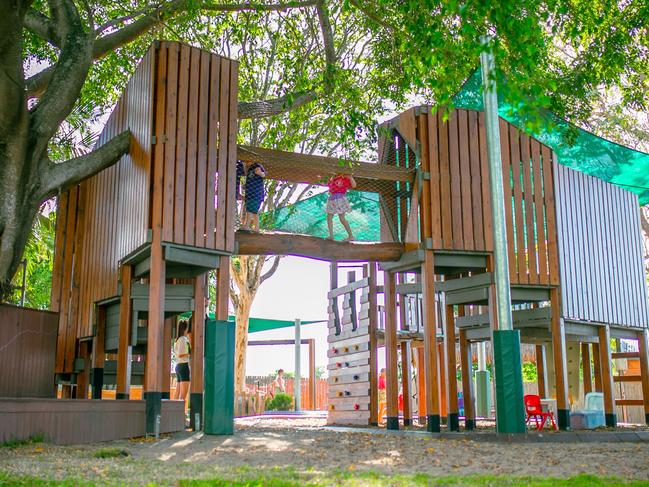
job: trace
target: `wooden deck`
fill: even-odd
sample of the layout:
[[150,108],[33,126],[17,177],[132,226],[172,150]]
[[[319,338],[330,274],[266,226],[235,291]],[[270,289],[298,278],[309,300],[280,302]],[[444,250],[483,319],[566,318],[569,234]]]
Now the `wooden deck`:
[[[145,436],[145,401],[138,401],[31,399],[0,398],[0,442],[12,440],[22,440],[41,435],[46,441],[62,445],[90,443]],[[163,401],[160,432],[169,433],[184,429],[185,414],[183,401]]]

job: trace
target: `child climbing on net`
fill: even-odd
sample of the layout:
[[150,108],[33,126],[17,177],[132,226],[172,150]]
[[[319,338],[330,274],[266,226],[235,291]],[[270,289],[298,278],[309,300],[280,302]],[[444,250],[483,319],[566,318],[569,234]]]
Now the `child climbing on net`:
[[339,173],[330,178],[328,183],[329,193],[329,197],[326,205],[327,221],[329,235],[329,239],[334,239],[333,228],[333,217],[337,214],[341,223],[349,235],[344,241],[350,241],[354,238],[349,223],[344,215],[352,210],[347,197],[347,190],[357,187],[353,176],[345,174]]

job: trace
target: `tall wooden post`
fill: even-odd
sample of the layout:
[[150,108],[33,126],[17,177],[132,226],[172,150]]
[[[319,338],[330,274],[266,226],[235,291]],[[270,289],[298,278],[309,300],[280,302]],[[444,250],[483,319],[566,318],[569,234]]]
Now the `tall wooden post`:
[[602,387],[601,368],[600,363],[600,350],[599,343],[593,343],[592,346],[593,367],[594,385],[594,392],[602,392],[603,388]]
[[171,358],[172,336],[172,330],[177,319],[172,317],[164,320],[163,329],[163,349],[161,373],[162,389],[162,399],[170,399],[171,375]]
[[467,339],[466,334],[466,330],[460,328],[459,333],[459,342],[462,378],[462,387],[464,408],[465,426],[466,430],[471,430],[475,429],[475,402],[473,380],[473,366],[472,359],[471,344]]
[[645,420],[646,424],[649,424],[649,331],[645,329],[638,333],[640,368],[642,385]]
[[200,429],[203,423],[202,417],[203,413],[204,371],[204,339],[206,315],[205,314],[207,275],[206,273],[196,277],[194,283],[194,308],[192,318],[192,346],[191,361],[190,410],[190,428],[196,431]]
[[545,346],[542,344],[538,344],[536,347],[536,357],[537,377],[538,393],[541,398],[545,398],[548,397],[547,382],[547,374],[546,361]]
[[219,267],[217,270],[216,309],[215,316],[217,320],[224,321],[228,319],[229,307],[230,266],[230,258],[227,256],[220,257]]
[[369,333],[370,369],[369,373],[370,383],[370,417],[369,421],[371,425],[377,426],[379,421],[378,414],[378,352],[376,332],[377,328],[378,311],[377,298],[377,267],[375,262],[370,262],[364,271],[365,275],[368,279],[369,319]]
[[411,380],[411,362],[412,358],[411,351],[411,345],[409,341],[405,341],[400,344],[401,354],[402,385],[403,405],[403,420],[404,426],[408,426],[412,425]]
[[438,349],[438,381],[439,387],[438,391],[440,404],[440,412],[441,422],[448,425],[448,396],[447,398],[448,387],[446,373],[446,355],[444,343],[443,341],[438,341],[437,345]]
[[456,349],[456,340],[455,325],[454,306],[450,305],[445,305],[445,312],[446,316],[445,323],[445,332],[444,336],[445,342],[446,374],[448,401],[447,419],[449,431],[459,431],[459,414],[457,384]]
[[424,314],[424,350],[426,393],[427,430],[430,432],[440,432],[441,421],[440,416],[438,362],[437,337],[437,326],[434,281],[434,255],[432,250],[424,250],[424,261],[422,265],[422,294]]
[[568,387],[565,338],[565,328],[563,320],[561,317],[561,305],[559,289],[554,288],[550,291],[551,313],[551,325],[554,365],[556,377],[556,395],[558,415],[558,427],[563,430],[569,429],[570,423],[570,409],[568,395]]
[[417,374],[418,396],[418,405],[419,425],[426,425],[426,379],[424,349],[423,347],[416,348],[417,358]]
[[399,430],[398,411],[398,375],[397,371],[398,367],[397,328],[397,316],[395,286],[395,274],[390,272],[384,272],[384,281],[385,313],[386,316],[385,337],[386,367],[386,377],[387,429],[395,430]]
[[317,380],[316,375],[315,352],[315,339],[308,339],[309,367],[309,374],[308,385],[310,401],[309,403],[309,407],[312,411],[316,410],[317,406],[316,395],[316,382]]
[[119,315],[119,328],[117,370],[117,378],[116,399],[129,399],[130,393],[131,371],[132,352],[131,341],[132,309],[131,293],[132,273],[132,267],[128,265],[124,265],[121,269],[121,291]]
[[601,379],[604,398],[604,403],[606,422],[607,427],[616,427],[617,421],[615,409],[614,388],[612,369],[612,360],[610,346],[610,330],[609,325],[605,325],[598,328],[599,346],[599,354],[601,373]]
[[97,308],[96,334],[93,340],[92,349],[92,399],[102,399],[102,394],[104,373],[105,357],[105,340],[106,318],[106,309],[101,306]]
[[584,395],[592,392],[593,383],[592,382],[591,362],[590,353],[590,345],[587,343],[582,343],[581,346],[582,372],[583,377]]

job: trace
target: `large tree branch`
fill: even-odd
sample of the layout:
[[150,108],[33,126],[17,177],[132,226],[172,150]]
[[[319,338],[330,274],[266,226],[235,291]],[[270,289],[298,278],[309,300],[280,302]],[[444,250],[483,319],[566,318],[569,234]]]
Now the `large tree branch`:
[[31,8],[26,14],[24,20],[24,26],[31,32],[42,38],[47,42],[56,47],[60,47],[61,41],[50,19],[45,15]]
[[318,96],[315,90],[311,90],[294,94],[286,95],[273,99],[251,102],[238,102],[238,115],[239,119],[254,119],[268,117],[281,114],[295,109],[312,102],[318,98]]
[[53,163],[47,160],[45,169],[41,171],[41,186],[44,199],[56,195],[59,190],[63,190],[80,182],[117,162],[129,150],[131,133],[127,130],[112,139],[97,149],[85,155],[71,159],[63,163]]
[[277,270],[282,256],[275,256],[271,267],[267,272],[262,275],[261,276],[259,280],[259,285],[260,285],[272,276]]
[[325,85],[328,91],[332,91],[333,87],[333,79],[337,60],[333,30],[330,19],[328,10],[324,0],[319,0],[317,8],[318,17],[323,39],[326,64],[325,71]]

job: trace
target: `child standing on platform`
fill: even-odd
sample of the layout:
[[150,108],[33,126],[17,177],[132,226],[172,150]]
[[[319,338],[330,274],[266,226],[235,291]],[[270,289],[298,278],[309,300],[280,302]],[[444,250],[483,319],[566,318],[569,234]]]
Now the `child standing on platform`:
[[344,240],[349,241],[353,240],[353,236],[351,228],[345,216],[345,214],[351,211],[351,207],[347,197],[347,190],[357,187],[353,176],[344,174],[338,174],[329,179],[328,185],[329,191],[329,196],[326,207],[328,231],[330,240],[334,238],[333,229],[333,217],[337,214],[341,223],[347,232],[349,237]]
[[245,210],[242,225],[244,229],[252,230],[254,229],[259,230],[259,211],[264,200],[265,196],[264,179],[266,175],[264,167],[258,163],[253,163],[247,166],[245,188]]

